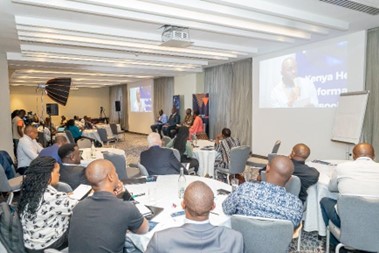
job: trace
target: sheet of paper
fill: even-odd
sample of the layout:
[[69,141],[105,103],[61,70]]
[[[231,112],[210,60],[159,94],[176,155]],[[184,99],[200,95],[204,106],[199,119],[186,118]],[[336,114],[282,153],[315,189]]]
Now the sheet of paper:
[[92,189],[93,188],[89,185],[81,184],[73,191],[73,193],[70,197],[75,199],[80,200],[89,193]]

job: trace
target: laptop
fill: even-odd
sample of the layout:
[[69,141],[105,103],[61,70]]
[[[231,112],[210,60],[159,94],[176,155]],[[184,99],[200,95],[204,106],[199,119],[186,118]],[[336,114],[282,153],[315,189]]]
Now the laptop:
[[57,128],[57,132],[64,132],[65,131],[65,127],[63,126]]

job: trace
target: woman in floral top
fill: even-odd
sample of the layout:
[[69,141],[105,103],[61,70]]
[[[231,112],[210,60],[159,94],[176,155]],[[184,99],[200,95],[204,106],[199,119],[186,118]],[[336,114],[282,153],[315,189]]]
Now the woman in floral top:
[[24,239],[24,244],[28,252],[43,252],[44,249],[49,248],[62,249],[67,247],[67,236],[70,217],[74,208],[78,201],[68,197],[67,193],[59,192],[53,187],[59,183],[59,165],[54,158],[48,157],[39,157],[32,161],[26,173],[23,181],[18,209],[23,229]]

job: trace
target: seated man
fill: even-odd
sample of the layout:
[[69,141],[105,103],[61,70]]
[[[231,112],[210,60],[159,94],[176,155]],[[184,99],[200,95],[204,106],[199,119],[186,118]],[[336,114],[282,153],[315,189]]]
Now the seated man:
[[52,157],[60,164],[62,164],[62,161],[58,154],[58,151],[61,146],[68,143],[67,139],[66,137],[62,135],[58,135],[55,139],[55,144],[45,148],[39,153],[39,157],[44,157],[48,156]]
[[229,168],[228,167],[228,166],[230,158],[230,152],[231,148],[235,147],[240,146],[240,141],[236,138],[231,137],[231,133],[230,129],[226,128],[224,128],[223,130],[222,128],[222,133],[216,137],[215,142],[215,149],[218,153],[215,162],[215,167]]
[[211,189],[204,183],[200,181],[195,181],[188,186],[185,191],[182,207],[185,211],[185,224],[180,227],[171,228],[156,232],[150,241],[145,253],[161,252],[159,253],[172,252],[179,252],[183,253],[190,252],[202,252],[243,253],[243,238],[241,233],[222,226],[214,226],[209,223],[209,212],[215,208],[214,195]]
[[163,125],[162,130],[164,135],[169,136],[172,138],[173,138],[173,134],[172,136],[171,131],[172,130],[176,129],[176,125],[180,123],[180,116],[177,112],[176,108],[174,106],[172,109],[172,114],[171,114],[167,123]]
[[85,175],[87,179],[94,191],[93,196],[87,198],[82,201],[73,209],[73,213],[71,219],[68,238],[69,242],[69,253],[97,252],[116,252],[121,253],[124,249],[125,237],[127,230],[131,231],[138,234],[145,234],[148,230],[148,222],[140,213],[133,203],[119,199],[115,197],[125,190],[117,175],[115,168],[112,163],[106,160],[101,159],[93,161],[89,164],[86,170]]
[[147,138],[149,149],[140,153],[140,162],[147,170],[150,175],[159,175],[176,174],[180,173],[181,164],[175,156],[172,150],[165,148],[161,148],[162,142],[158,133],[150,133]]
[[157,131],[160,135],[162,128],[162,126],[167,123],[168,119],[167,115],[165,114],[164,113],[162,109],[159,112],[159,117],[158,117],[156,122],[154,123],[156,124],[151,125],[151,128],[152,132],[156,132]]
[[91,118],[87,116],[84,116],[82,120],[82,122],[84,125],[84,129],[93,129],[95,128],[92,122],[91,123]]
[[192,110],[189,108],[186,109],[186,114],[184,120],[181,125],[183,126],[190,127],[192,126],[194,118],[192,115]]
[[266,181],[258,182],[246,182],[238,187],[234,192],[229,195],[222,205],[225,214],[229,215],[238,214],[258,217],[278,219],[287,220],[291,221],[295,228],[299,226],[303,213],[303,207],[302,203],[298,197],[292,194],[287,192],[284,186],[290,178],[294,170],[293,164],[288,157],[279,155],[275,157],[267,166],[266,171]]
[[24,174],[31,162],[33,160],[38,157],[38,155],[41,151],[43,148],[36,140],[38,136],[38,132],[36,128],[30,125],[25,127],[23,137],[20,138],[17,148],[18,167],[17,172],[18,172],[22,175]]
[[59,157],[61,158],[62,162],[60,173],[60,181],[64,182],[70,185],[73,190],[81,184],[88,184],[84,174],[86,168],[80,165],[80,152],[78,146],[75,144],[64,144],[59,148],[58,153]]
[[301,189],[299,195],[300,200],[304,203],[308,195],[307,190],[310,186],[318,182],[319,173],[316,169],[305,164],[305,160],[310,156],[310,150],[308,146],[302,143],[296,144],[293,148],[291,153],[289,157],[292,161],[294,165],[294,170],[293,175],[298,176],[301,182]]
[[[353,149],[353,157],[354,161],[349,161],[338,165],[333,172],[329,185],[329,191],[338,191],[340,194],[351,195],[379,196],[379,163],[374,162],[375,152],[371,144],[365,143],[359,143]],[[324,198],[320,201],[323,218],[327,227],[330,219],[336,226],[340,227],[340,219],[336,210],[335,206],[338,201],[330,198]],[[337,240],[331,233],[331,244],[335,245],[339,244]]]

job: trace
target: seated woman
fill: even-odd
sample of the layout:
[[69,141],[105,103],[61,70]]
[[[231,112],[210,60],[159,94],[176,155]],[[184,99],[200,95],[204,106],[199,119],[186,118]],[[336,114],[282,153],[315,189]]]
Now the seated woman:
[[172,148],[172,147],[178,150],[180,154],[181,158],[181,163],[188,163],[190,164],[189,168],[194,168],[196,173],[198,172],[199,164],[198,160],[195,158],[193,158],[193,152],[191,144],[188,140],[189,135],[189,131],[187,127],[183,126],[178,128],[178,132],[175,138],[170,141],[167,145],[167,147]]
[[201,117],[199,115],[199,111],[197,110],[195,110],[193,114],[194,114],[194,120],[192,125],[189,130],[190,138],[191,139],[194,134],[196,134],[204,132],[203,126],[203,122]]
[[21,190],[21,195],[18,207],[21,223],[23,228],[24,242],[27,252],[42,252],[47,248],[52,248],[60,250],[68,246],[68,230],[70,218],[73,210],[78,201],[70,198],[67,193],[59,192],[52,186],[59,184],[59,173],[60,167],[53,157],[38,157],[32,161],[27,171],[26,171]]
[[67,121],[66,126],[66,130],[69,130],[73,136],[74,140],[75,140],[75,142],[79,139],[81,138],[82,134],[82,133],[79,128],[75,125],[75,123],[74,119],[71,119]]

